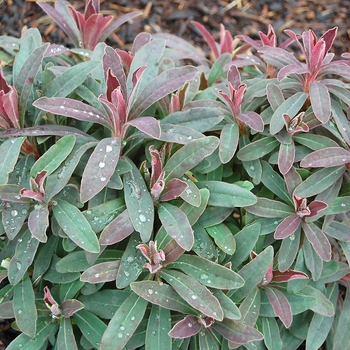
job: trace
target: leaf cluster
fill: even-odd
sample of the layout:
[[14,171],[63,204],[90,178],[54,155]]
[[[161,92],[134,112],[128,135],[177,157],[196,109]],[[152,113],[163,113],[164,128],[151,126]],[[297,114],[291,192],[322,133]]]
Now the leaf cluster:
[[272,27],[256,41],[243,35],[235,38],[221,25],[220,43],[216,42],[202,24],[194,22],[194,26],[205,38],[211,51],[210,60],[189,43],[173,35],[139,33],[130,52],[108,46],[102,42],[116,27],[140,14],[131,13],[115,21],[101,14],[98,0],[88,0],[83,15],[64,0],[56,0],[54,7],[44,2],[38,3],[71,38],[74,49],[43,42],[37,29],[26,29],[20,38],[0,37],[0,152],[2,159],[0,166],[0,275],[4,285],[0,291],[0,318],[14,319],[13,327],[21,332],[7,349],[45,350],[49,344],[56,350],[87,349],[115,350],[148,349],[184,350],[189,349],[252,349],[295,350],[305,341],[307,349],[318,349],[325,341],[328,349],[349,349],[350,271],[350,148],[350,53],[344,53],[343,59],[334,61],[331,50],[338,28],[333,28],[317,39],[312,29],[299,35],[287,29],[288,40],[280,44]]

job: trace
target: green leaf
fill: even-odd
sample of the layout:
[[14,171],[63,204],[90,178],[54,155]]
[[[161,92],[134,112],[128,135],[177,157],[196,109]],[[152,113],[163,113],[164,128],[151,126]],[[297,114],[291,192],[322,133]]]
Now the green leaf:
[[35,350],[42,349],[42,347],[51,334],[58,327],[57,324],[45,321],[41,321],[37,326],[37,332],[34,337],[30,337],[24,334],[21,334],[12,341],[7,348],[7,350],[19,350],[17,349]]
[[236,244],[236,249],[230,261],[233,269],[238,267],[239,265],[243,263],[253,249],[259,237],[261,230],[261,226],[258,222],[253,222],[253,223],[244,227],[241,231],[234,235],[234,237]]
[[284,218],[290,215],[295,214],[295,210],[291,207],[281,202],[264,198],[258,198],[257,203],[251,206],[245,207],[246,211],[255,215],[259,217],[272,218]]
[[16,165],[21,148],[22,144],[26,138],[22,137],[17,137],[19,138],[9,139],[3,142],[0,146],[0,154],[2,154],[2,160],[0,163],[0,185],[7,183],[9,173],[11,173]]
[[157,349],[172,350],[172,338],[168,334],[171,328],[170,318],[170,311],[157,305],[152,305],[151,313],[148,320],[148,324],[147,328],[146,335],[145,349],[150,350]]
[[188,275],[194,278],[201,283],[209,287],[220,289],[235,289],[240,287],[244,285],[244,280],[236,273],[228,268],[215,263],[211,261],[194,255],[182,255],[175,261],[167,265],[167,268],[173,268],[181,270]]
[[330,147],[339,147],[339,146],[335,141],[328,137],[321,135],[317,134],[305,133],[301,133],[293,135],[293,140],[304,146],[305,146],[315,151],[318,150]]
[[[23,227],[24,223],[28,216],[29,208],[30,208],[29,203],[23,202],[13,202],[4,200],[5,202],[2,208],[2,222],[4,226],[4,229],[9,240],[13,240],[17,235]],[[3,185],[8,188],[13,185]],[[16,197],[20,197],[17,191]]]
[[339,177],[341,177],[345,170],[344,166],[337,167],[323,168],[313,173],[304,181],[296,187],[294,194],[297,196],[305,198],[311,197],[322,192],[334,184]]
[[34,83],[34,79],[36,76],[42,65],[42,61],[45,53],[50,43],[45,43],[34,50],[25,61],[21,68],[15,81],[14,85],[17,91],[19,98],[18,104],[20,115],[21,125],[24,125],[24,118],[29,97],[32,93]]
[[62,164],[46,178],[45,193],[45,201],[48,202],[51,198],[62,190],[66,186],[70,179],[72,174],[79,162],[84,153],[90,148],[96,145],[96,142],[87,142],[81,138],[78,138],[71,153],[70,153]]
[[90,312],[85,310],[81,310],[73,314],[73,318],[82,333],[87,339],[95,348],[99,348],[102,336],[108,326],[96,316]]
[[42,93],[42,96],[51,97],[65,97],[75,90],[79,86],[84,82],[88,74],[99,65],[102,64],[97,60],[91,61],[82,62],[71,67],[66,70],[61,74],[56,77],[47,85],[45,87]]
[[100,350],[122,350],[137,328],[144,316],[148,302],[134,293],[131,294],[123,303],[119,308],[110,321],[106,330],[103,335],[100,346]]
[[155,304],[167,309],[177,311],[184,314],[191,314],[196,311],[188,305],[171,286],[167,285],[166,283],[154,281],[141,281],[139,282],[133,282],[130,286],[133,291],[138,295],[153,304]]
[[31,177],[35,178],[38,173],[42,171],[47,171],[48,175],[57,169],[60,165],[67,157],[70,153],[75,145],[76,139],[75,135],[67,135],[58,140],[54,145],[50,147],[48,151],[47,151],[36,161],[31,170]]
[[198,188],[207,188],[210,193],[208,204],[213,206],[217,206],[230,208],[250,206],[256,203],[257,199],[255,195],[248,190],[238,185],[219,181],[208,181],[204,182],[198,182]]
[[37,249],[39,245],[39,241],[34,238],[27,229],[23,234],[19,236],[18,241],[16,248],[15,255],[11,259],[10,264],[8,268],[8,277],[11,284],[16,285],[23,278],[34,259]]
[[29,276],[25,276],[20,283],[19,283],[14,287],[13,306],[17,325],[22,332],[30,337],[34,337],[36,334],[36,329],[37,311],[35,303],[35,297],[33,288],[32,283]]
[[214,296],[218,299],[223,310],[224,314],[224,318],[227,318],[233,320],[240,320],[242,315],[239,309],[233,301],[221,290],[217,289],[213,289],[212,291]]
[[118,259],[117,261],[101,262],[103,263],[96,264],[93,266],[84,271],[80,278],[80,280],[84,282],[88,282],[94,284],[105,282],[107,282],[116,280],[118,267],[119,269],[120,262]]
[[87,163],[81,179],[81,200],[83,203],[91,199],[105,187],[115,171],[119,159],[119,155],[121,147],[121,141],[119,137],[112,137],[108,138],[105,138],[100,141],[92,153]]
[[[316,350],[320,348],[325,340],[326,340],[327,336],[331,329],[334,320],[334,316],[327,317],[319,314],[315,313],[312,319],[308,329],[306,341],[306,348],[309,350]],[[327,286],[326,295],[331,301],[335,309],[338,296],[339,290],[337,283],[332,283]]]
[[39,242],[46,243],[47,239],[46,231],[49,226],[49,211],[47,205],[42,205],[39,204],[35,205],[33,210],[30,212],[28,220],[28,226],[32,235],[36,238]]
[[248,161],[255,160],[261,158],[275,149],[279,144],[279,143],[275,138],[271,136],[272,137],[264,137],[245,146],[239,150],[236,157],[242,161]]
[[284,202],[293,206],[293,202],[286,188],[285,182],[283,178],[276,172],[274,171],[269,163],[265,161],[262,161],[262,170],[263,170],[261,182],[280,199],[284,201]]
[[131,171],[127,172],[123,175],[125,201],[129,216],[135,230],[140,233],[141,239],[143,242],[147,242],[150,238],[153,230],[154,216],[154,207],[152,198],[148,190],[144,180],[141,175],[140,172],[131,160],[127,159],[127,163],[131,165],[132,169]]
[[269,350],[282,350],[283,348],[283,344],[281,338],[280,333],[277,322],[274,318],[263,317],[262,320],[262,329],[264,336],[264,342],[266,346]]
[[193,231],[187,217],[183,211],[177,207],[171,204],[167,203],[160,203],[158,209],[158,215],[161,222],[169,236],[173,238],[182,248],[188,251],[193,247],[194,241]]
[[232,61],[232,54],[230,53],[223,53],[216,59],[211,67],[210,71],[207,78],[208,82],[208,86],[212,86],[217,78],[226,78],[227,73],[225,68],[224,70],[224,68],[228,63]]
[[55,267],[57,263],[60,259],[55,255],[53,255],[52,261],[50,267],[46,272],[43,277],[43,279],[53,283],[61,284],[70,283],[80,278],[80,273],[76,272],[66,273],[59,273],[56,269]]
[[252,290],[241,303],[239,309],[241,313],[242,316],[240,320],[241,322],[249,325],[254,326],[258,318],[260,312],[261,296],[260,288],[256,287],[252,289]]
[[160,270],[160,276],[168,282],[182,298],[186,301],[193,307],[198,310],[205,315],[213,318],[220,321],[223,319],[223,311],[220,305],[218,300],[214,297],[208,289],[193,278],[182,273],[174,270]]
[[63,318],[61,321],[58,334],[57,337],[57,343],[56,341],[57,350],[78,350],[78,349],[73,331],[72,323],[71,322],[70,318]]
[[181,178],[186,172],[190,170],[202,161],[206,157],[212,154],[218,146],[219,142],[218,138],[212,136],[208,136],[203,138],[197,139],[185,145],[172,155],[165,165],[163,169],[166,175],[165,182],[173,178]]
[[275,134],[283,128],[284,124],[283,114],[288,114],[291,118],[295,116],[303,105],[308,97],[308,94],[303,92],[297,92],[286,100],[277,108],[272,116],[270,123],[270,133]]
[[309,308],[316,313],[317,313],[324,316],[329,317],[333,316],[335,312],[335,309],[331,301],[319,290],[309,285],[307,285],[302,289],[301,294],[308,296],[314,297],[316,301],[316,303]]
[[266,249],[259,254],[252,260],[248,263],[239,271],[239,275],[244,279],[245,283],[241,288],[234,290],[230,293],[231,298],[235,301],[239,301],[247,295],[261,282],[265,275],[273,259],[273,247],[269,245]]
[[141,243],[139,239],[138,235],[135,231],[130,237],[129,241],[126,247],[123,255],[121,259],[119,268],[117,274],[116,282],[117,288],[121,289],[127,287],[132,282],[134,282],[142,271],[144,263],[146,262],[140,250],[135,247]]
[[329,209],[326,213],[326,215],[330,215],[337,214],[345,213],[349,212],[350,208],[350,196],[343,196],[345,197],[340,197],[336,198],[332,204]]
[[224,224],[222,223],[214,226],[207,227],[206,230],[210,236],[214,239],[216,245],[225,253],[229,255],[231,255],[235,252],[236,248],[236,243],[233,235],[229,228]]
[[100,249],[99,243],[95,233],[94,232],[85,217],[78,208],[63,200],[57,198],[53,206],[53,212],[56,219],[59,225],[62,229],[73,242],[83,249],[88,252],[94,253],[98,253]]

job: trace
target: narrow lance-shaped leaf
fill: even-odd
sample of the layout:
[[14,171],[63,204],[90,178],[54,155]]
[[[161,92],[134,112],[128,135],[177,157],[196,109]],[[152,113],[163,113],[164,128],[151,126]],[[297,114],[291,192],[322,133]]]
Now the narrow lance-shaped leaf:
[[236,151],[238,144],[239,137],[239,133],[238,124],[234,123],[229,123],[231,124],[226,124],[222,129],[220,137],[219,154],[220,159],[224,165],[225,164],[228,163],[233,157]]
[[166,266],[172,268],[179,269],[191,276],[203,284],[209,287],[220,289],[234,289],[243,286],[244,281],[238,274],[231,270],[223,266],[217,264],[208,260],[194,255],[190,255],[186,254],[181,256],[175,261]]
[[317,254],[319,255],[321,259],[325,261],[329,261],[331,258],[331,246],[326,236],[315,224],[311,223],[302,223],[302,227],[308,240],[309,240]]
[[315,195],[320,193],[330,187],[340,177],[341,177],[345,170],[345,166],[336,167],[324,168],[319,170],[312,174],[304,181],[296,187],[294,194],[299,197],[306,198],[311,197]]
[[295,160],[295,145],[293,141],[291,144],[283,144],[283,142],[280,146],[278,157],[278,167],[281,173],[284,175],[291,169]]
[[40,242],[46,243],[47,240],[46,231],[49,226],[49,211],[47,206],[38,204],[36,205],[35,205],[33,210],[30,212],[28,220],[28,226],[30,231],[33,236],[34,237]]
[[235,184],[226,183],[218,181],[207,181],[205,182],[199,182],[197,187],[203,188],[207,188],[210,193],[209,202],[208,200],[209,205],[216,206],[225,207],[229,208],[251,206],[257,202],[257,197],[250,191]]
[[96,123],[110,128],[111,126],[106,117],[102,115],[100,111],[93,107],[87,104],[80,101],[69,98],[61,97],[42,97],[38,99],[32,104],[37,108],[55,114],[60,115],[78,120]]
[[84,203],[93,197],[105,187],[115,171],[119,158],[121,146],[121,142],[120,138],[105,138],[100,141],[91,155],[85,168],[81,182],[81,201]]
[[291,308],[287,298],[285,296],[281,291],[275,288],[265,287],[265,291],[272,306],[277,317],[279,317],[282,322],[286,328],[290,328],[293,318]]
[[223,311],[220,305],[218,300],[214,297],[208,289],[193,278],[175,270],[160,270],[160,276],[165,280],[175,289],[177,293],[193,307],[198,310],[205,315],[213,318],[220,321],[223,319]]
[[158,209],[158,214],[159,218],[168,234],[184,249],[188,251],[192,248],[194,241],[193,231],[187,217],[182,210],[175,206],[171,204],[167,203],[160,203]]
[[240,322],[228,319],[224,319],[224,321],[220,322],[215,322],[212,326],[216,331],[220,333],[223,337],[231,342],[242,345],[255,340],[262,340],[263,336],[260,332],[253,327]]
[[111,245],[121,241],[125,238],[132,234],[134,230],[134,228],[130,219],[128,210],[126,209],[106,226],[101,233],[99,240],[101,245]]
[[165,165],[163,169],[166,175],[165,181],[169,180],[173,178],[181,178],[186,172],[190,170],[202,161],[206,157],[212,154],[219,145],[219,141],[216,137],[212,136],[208,136],[193,141],[185,145],[172,155]]
[[16,165],[22,144],[26,138],[23,137],[18,137],[20,138],[5,140],[0,146],[0,152],[4,157],[0,163],[0,185],[7,183],[9,173],[11,173]]
[[298,228],[301,223],[302,220],[296,213],[285,218],[277,227],[274,236],[275,239],[283,239],[288,237],[294,233]]
[[144,316],[148,302],[134,293],[131,293],[130,295],[118,309],[109,323],[107,328],[103,335],[100,346],[100,350],[122,350],[137,328]]
[[277,147],[279,143],[274,137],[264,137],[247,145],[240,149],[237,154],[238,159],[242,160],[243,161],[248,161],[258,159],[269,153]]
[[212,226],[206,228],[206,230],[210,236],[214,239],[216,245],[225,253],[229,255],[235,254],[234,253],[236,249],[236,243],[233,235],[229,228],[223,223],[220,224]]
[[78,349],[73,331],[73,329],[71,321],[69,318],[63,318],[61,321],[59,331],[57,337],[57,349],[60,350],[65,350],[69,348],[69,349],[74,350],[78,350]]
[[127,172],[123,175],[124,189],[125,200],[130,219],[136,231],[140,233],[141,238],[143,242],[148,241],[153,230],[154,214],[154,205],[150,194],[146,186],[145,182],[136,166],[131,160],[127,159],[128,164],[132,167],[131,171]]
[[73,242],[83,249],[88,252],[94,253],[98,253],[100,249],[99,243],[95,233],[92,229],[90,225],[85,217],[78,208],[67,202],[61,199],[56,198],[54,203],[52,207],[55,218],[62,229]]
[[314,113],[316,117],[320,122],[324,124],[328,121],[331,115],[331,100],[330,95],[328,89],[324,83],[316,81],[310,82],[310,93],[309,91],[311,104]]
[[350,151],[347,150],[341,147],[330,147],[315,151],[309,154],[300,162],[300,166],[305,168],[332,167],[343,165],[350,162]]
[[119,269],[120,261],[118,260],[115,261],[103,262],[95,265],[91,267],[84,271],[80,278],[80,280],[84,282],[88,282],[93,284],[112,281],[116,280],[118,267]]
[[180,298],[178,293],[172,287],[167,284],[162,282],[152,281],[142,281],[138,282],[133,282],[130,286],[135,293],[153,304],[155,304],[167,309],[177,311],[184,314],[188,314],[195,313],[195,310],[189,306],[187,302]]
[[170,329],[169,335],[173,338],[175,338],[182,339],[191,337],[198,333],[201,329],[201,326],[199,322],[197,317],[192,315],[187,315],[185,318],[175,324],[171,330]]
[[46,171],[48,176],[50,174],[59,167],[61,163],[65,160],[72,150],[76,141],[75,135],[66,135],[60,139],[52,146],[36,161],[31,170],[31,175],[34,179],[38,173],[42,171]]
[[36,333],[36,328],[37,310],[35,304],[35,297],[31,280],[30,280],[29,276],[25,276],[20,283],[17,284],[14,289],[13,306],[17,325],[22,332],[31,337],[34,337]]
[[73,318],[75,322],[79,328],[82,333],[87,339],[95,348],[99,348],[102,336],[107,328],[105,323],[102,320],[92,313],[84,309],[74,313]]
[[257,203],[251,206],[245,207],[245,210],[257,216],[271,218],[284,218],[292,214],[295,214],[294,208],[291,207],[281,202],[264,198],[258,198]]
[[264,130],[264,122],[261,116],[257,113],[253,111],[246,111],[242,113],[241,113],[236,116],[237,119],[241,121],[247,125],[252,129],[256,131],[261,132]]
[[43,92],[43,96],[50,97],[65,97],[75,90],[79,86],[84,82],[88,74],[100,64],[100,61],[97,60],[93,61],[88,61],[80,63],[71,67],[55,78],[44,88]]
[[197,73],[197,69],[194,67],[189,66],[183,67],[170,69],[163,72],[148,83],[133,103],[130,109],[129,114],[129,119],[131,120],[141,115],[141,113],[154,103],[170,93],[180,88],[188,81],[194,78]]
[[24,117],[28,100],[32,92],[35,77],[41,67],[43,58],[46,51],[50,43],[46,43],[34,50],[24,63],[17,77],[14,85],[18,93],[19,99],[18,104],[20,115],[21,125],[24,125]]
[[283,128],[284,124],[283,114],[287,113],[290,117],[296,115],[305,102],[309,94],[302,92],[298,92],[293,95],[282,103],[276,110],[273,115],[270,122],[270,133],[275,134]]
[[144,133],[152,137],[153,138],[157,139],[160,137],[161,133],[160,125],[159,121],[152,117],[140,117],[138,118],[130,121],[124,124],[124,127],[129,125],[133,126]]
[[157,305],[152,305],[151,313],[149,317],[146,335],[145,343],[147,348],[152,349],[161,349],[168,350],[172,349],[172,340],[168,333],[170,331],[171,325],[170,311]]

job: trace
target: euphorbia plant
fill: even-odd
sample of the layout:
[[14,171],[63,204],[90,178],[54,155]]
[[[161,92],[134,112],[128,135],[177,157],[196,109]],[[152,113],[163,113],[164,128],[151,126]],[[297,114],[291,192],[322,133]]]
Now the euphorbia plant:
[[[141,33],[136,36],[130,51],[115,49],[100,42],[118,25],[135,16],[131,14],[111,24],[109,17],[102,17],[98,0],[87,1],[83,15],[63,0],[56,0],[55,7],[42,3],[41,7],[56,19],[73,41],[74,50],[43,42],[37,29],[27,29],[20,38],[0,37],[0,47],[10,58],[0,73],[0,151],[5,157],[0,166],[1,233],[0,276],[6,282],[1,290],[0,317],[14,319],[13,327],[21,332],[7,349],[45,350],[49,343],[55,349],[266,349],[296,349],[305,341],[306,348],[317,350],[325,340],[328,349],[348,349],[350,345],[347,335],[349,328],[350,195],[349,190],[350,136],[348,116],[350,103],[348,54],[344,53],[344,60],[333,61],[330,52],[337,30],[332,28],[318,40],[311,30],[299,36],[288,30],[289,39],[280,45],[272,27],[256,41],[244,36],[235,37],[222,26],[220,43],[199,23],[193,24],[205,37],[213,54],[209,60],[183,39],[170,35]],[[305,55],[306,62],[300,61],[290,50],[293,41]],[[186,64],[185,58],[193,60],[193,65]]]

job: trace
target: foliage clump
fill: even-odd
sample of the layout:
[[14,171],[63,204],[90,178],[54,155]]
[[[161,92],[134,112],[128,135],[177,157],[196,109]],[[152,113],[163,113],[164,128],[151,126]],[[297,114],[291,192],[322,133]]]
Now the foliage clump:
[[[350,345],[350,295],[349,291],[350,229],[350,127],[350,53],[344,53],[342,60],[335,60],[331,50],[338,28],[331,29],[318,39],[311,29],[299,35],[287,29],[288,40],[279,44],[272,26],[257,41],[245,36],[234,38],[222,25],[220,44],[216,42],[202,24],[192,22],[207,41],[211,51],[210,60],[184,40],[172,35],[139,33],[130,52],[108,46],[102,42],[116,27],[140,14],[132,13],[115,21],[100,14],[99,0],[87,0],[84,14],[79,13],[64,0],[56,0],[54,7],[46,3],[39,4],[62,28],[71,39],[74,49],[43,42],[37,29],[25,29],[21,38],[0,37],[0,153],[0,190],[1,278],[7,282],[1,290],[0,318],[14,318],[13,327],[21,332],[7,349],[45,350],[50,343],[54,349],[202,349],[297,349],[305,340],[307,349],[318,349],[325,341],[328,349],[348,349]],[[304,61],[295,54],[299,50]]]

